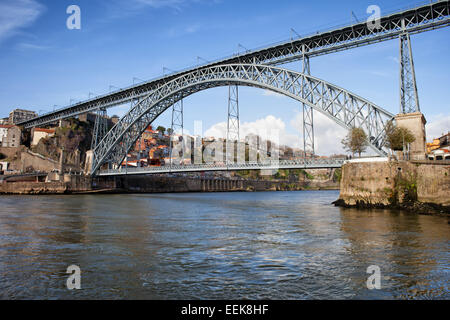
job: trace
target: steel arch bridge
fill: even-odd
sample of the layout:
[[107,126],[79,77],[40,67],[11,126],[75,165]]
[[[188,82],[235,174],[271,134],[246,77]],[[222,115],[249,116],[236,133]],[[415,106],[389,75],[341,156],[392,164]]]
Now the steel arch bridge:
[[216,87],[235,85],[247,86],[270,90],[302,102],[325,115],[346,129],[354,127],[361,127],[366,133],[369,138],[369,146],[380,155],[386,155],[383,149],[385,141],[385,126],[387,122],[393,119],[394,115],[378,106],[359,96],[337,86],[315,77],[301,73],[267,65],[245,64],[226,64],[215,66],[199,68],[158,86],[134,105],[106,135],[94,150],[92,169],[93,175],[105,162],[110,162],[120,165],[133,145],[148,126],[166,110],[178,101],[197,92]]

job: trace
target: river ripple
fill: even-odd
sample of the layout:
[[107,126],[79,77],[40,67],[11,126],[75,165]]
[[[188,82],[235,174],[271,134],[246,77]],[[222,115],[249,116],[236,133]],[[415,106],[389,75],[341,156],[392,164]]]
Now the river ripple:
[[[448,218],[443,217],[416,215],[387,210],[369,210],[361,211],[333,207],[330,203],[338,198],[338,191],[302,191],[298,192],[157,194],[133,195],[27,196],[0,196],[0,298],[7,299],[215,299],[449,299],[450,238]],[[73,264],[81,266],[81,290],[66,290],[67,267]],[[380,290],[367,290],[366,282],[369,275],[366,271],[369,265],[379,265],[382,277]]]

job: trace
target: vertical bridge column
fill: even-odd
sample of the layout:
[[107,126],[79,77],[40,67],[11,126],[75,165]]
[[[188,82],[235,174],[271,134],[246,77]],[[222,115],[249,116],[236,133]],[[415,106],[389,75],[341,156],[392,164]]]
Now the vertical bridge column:
[[403,18],[402,23],[403,32],[400,36],[400,113],[394,118],[398,126],[410,129],[416,139],[410,146],[404,146],[403,157],[409,160],[422,160],[426,158],[426,133],[425,128],[426,120],[420,109],[413,58],[412,51],[411,42],[409,33],[405,31],[405,22]]
[[107,125],[107,112],[106,108],[99,108],[96,113],[96,115],[94,129],[93,135],[91,143],[91,150],[94,150],[98,143],[104,138],[107,133],[108,130]]
[[[403,114],[418,112],[420,112],[420,109],[418,95],[413,58],[412,51],[411,42],[409,33],[403,32],[400,36],[400,113]],[[402,24],[403,30],[405,30],[405,24],[404,20],[402,20]]]
[[[303,137],[304,155],[305,158],[307,150],[311,151],[313,156],[315,154],[314,137],[313,112],[313,108],[302,102],[303,112]],[[310,66],[309,57],[306,53],[304,45],[303,47],[302,72],[304,74],[310,75]],[[311,99],[312,93],[306,87],[306,83],[303,83],[303,98],[307,99]]]
[[232,146],[233,150],[227,150],[226,155],[226,162],[230,163],[234,162],[234,152],[235,142],[239,142],[239,104],[238,85],[233,85],[229,87],[228,112],[227,131],[227,148]]
[[[173,158],[172,160],[173,152],[173,136],[175,132],[176,129],[180,129],[182,138],[183,139],[184,122],[183,107],[183,99],[181,99],[174,104],[172,108],[171,134],[170,135],[170,151],[169,149],[170,155],[169,154],[170,160],[170,165],[172,168]],[[183,147],[184,149],[184,141],[181,141]]]

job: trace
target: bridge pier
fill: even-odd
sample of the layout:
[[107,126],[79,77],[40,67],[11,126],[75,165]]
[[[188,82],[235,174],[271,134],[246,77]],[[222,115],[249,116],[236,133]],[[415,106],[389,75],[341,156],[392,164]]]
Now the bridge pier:
[[[170,136],[170,157],[170,165],[172,168],[173,158],[173,136],[175,132],[176,128],[181,130],[181,136],[183,137],[184,124],[183,103],[183,99],[182,99],[177,102],[173,104],[172,109],[171,133]],[[182,140],[182,146],[184,147],[184,143]],[[184,149],[183,150],[183,155],[184,153]],[[180,143],[180,141],[177,142]]]
[[[229,86],[228,109],[227,134],[227,141],[239,141],[239,92],[238,85]],[[226,161],[231,160],[230,158]],[[228,155],[230,153],[227,153],[227,157]]]
[[[410,35],[405,31],[400,35],[400,113],[403,114],[418,112],[420,112],[420,107],[419,103],[417,86],[412,51]],[[403,30],[405,30],[405,23],[403,18],[402,23]]]
[[94,150],[97,145],[103,138],[107,133],[108,129],[107,115],[107,111],[105,107],[104,107],[97,109],[96,114],[94,129],[91,145],[91,150]]
[[409,129],[415,136],[415,140],[410,146],[408,159],[404,160],[425,160],[426,156],[426,133],[425,128],[426,120],[423,114],[419,112],[413,112],[415,113],[398,114],[395,119],[397,126]]
[[[303,139],[304,153],[304,157],[306,157],[306,153],[309,148],[313,156],[315,152],[314,137],[313,112],[313,108],[302,102],[303,116]],[[310,75],[310,64],[309,57],[306,53],[305,45],[303,45],[302,50],[303,55],[302,62],[302,73],[305,74]],[[304,92],[308,90],[307,86],[304,86],[303,98],[311,100],[312,96],[310,92]]]

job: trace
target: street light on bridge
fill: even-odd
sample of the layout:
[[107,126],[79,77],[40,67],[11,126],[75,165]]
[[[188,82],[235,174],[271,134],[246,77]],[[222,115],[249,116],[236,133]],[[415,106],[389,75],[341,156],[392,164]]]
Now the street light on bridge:
[[200,65],[200,60],[202,60],[207,63],[209,63],[211,62],[199,56],[197,56],[197,65]]
[[238,47],[238,56],[240,54],[239,49],[239,48],[243,48],[245,51],[246,52],[250,52],[250,50],[245,47],[241,44],[239,42]]
[[111,89],[115,88],[119,90],[120,88],[116,86],[110,85],[109,87],[109,91],[112,92]]
[[135,84],[135,80],[138,80],[140,82],[145,82],[145,81],[139,78],[135,77],[133,77],[133,86]]
[[166,70],[174,73],[175,71],[166,67],[163,66],[163,76],[165,76],[165,72]]
[[[290,28],[291,32],[295,34],[295,36],[296,34],[298,38],[301,38],[300,34],[296,32],[297,31],[293,28]],[[291,35],[291,42],[293,40],[292,33]]]

